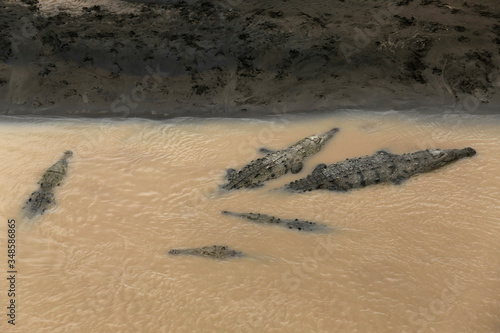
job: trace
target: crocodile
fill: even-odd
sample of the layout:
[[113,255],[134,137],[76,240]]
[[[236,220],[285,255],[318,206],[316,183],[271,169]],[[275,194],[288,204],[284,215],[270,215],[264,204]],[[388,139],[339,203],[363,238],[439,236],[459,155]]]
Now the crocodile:
[[68,159],[74,154],[70,151],[66,151],[61,159],[59,160],[45,171],[38,183],[40,185],[38,190],[34,191],[26,202],[26,204],[23,208],[26,217],[30,219],[38,215],[42,215],[46,210],[55,206],[55,200],[53,190],[55,187],[60,185],[67,171]]
[[222,214],[246,219],[251,221],[255,223],[272,225],[276,225],[285,228],[293,230],[311,232],[327,232],[331,229],[328,226],[309,221],[302,220],[296,219],[283,219],[268,215],[264,214],[254,213],[238,213],[226,211],[222,211]]
[[325,189],[333,191],[346,191],[371,185],[381,183],[387,183],[400,184],[410,177],[418,174],[432,171],[462,158],[476,155],[476,151],[472,148],[468,147],[461,149],[429,149],[400,155],[394,154],[384,151],[379,151],[373,155],[349,159],[326,166],[325,164],[319,164],[310,175],[285,185],[285,189],[301,192],[309,191],[319,189]]
[[240,170],[228,169],[226,178],[229,181],[221,187],[227,190],[246,188],[252,188],[262,186],[263,182],[275,179],[289,172],[295,174],[301,171],[303,167],[303,161],[308,157],[320,151],[324,144],[336,134],[340,129],[334,128],[326,132],[318,135],[314,135],[304,138],[288,148],[276,151],[262,150],[267,154],[263,157],[252,161]]
[[55,186],[59,186],[65,175],[66,175],[68,163],[68,159],[73,155],[72,151],[66,151],[61,159],[59,160],[45,171],[38,183],[42,190],[49,190],[55,187]]
[[228,247],[224,245],[212,245],[210,246],[206,246],[199,248],[177,249],[171,249],[168,253],[172,255],[193,255],[197,256],[208,257],[221,260],[231,258],[244,256],[243,252],[239,252]]
[[24,208],[25,215],[30,219],[39,214],[43,214],[46,210],[51,208],[55,206],[55,202],[54,195],[52,191],[41,191],[37,190],[31,194]]

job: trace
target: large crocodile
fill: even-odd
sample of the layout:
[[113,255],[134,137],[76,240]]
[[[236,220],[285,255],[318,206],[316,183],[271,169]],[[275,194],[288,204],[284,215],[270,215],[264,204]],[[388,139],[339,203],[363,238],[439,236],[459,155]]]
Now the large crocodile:
[[210,246],[205,246],[200,248],[176,249],[171,249],[168,253],[172,255],[192,255],[206,257],[210,257],[216,259],[225,259],[244,256],[243,253],[232,249],[227,246],[223,245],[212,245]]
[[61,159],[59,160],[45,171],[38,183],[40,185],[39,189],[31,194],[23,209],[25,216],[30,219],[37,215],[41,215],[48,209],[52,208],[55,204],[53,188],[60,185],[67,171],[68,159],[74,154],[70,151],[66,151]]
[[463,149],[430,149],[399,155],[389,153],[385,151],[380,151],[370,156],[349,159],[327,166],[323,164],[318,165],[311,174],[302,179],[289,183],[285,188],[296,191],[309,191],[317,189],[325,189],[333,191],[345,191],[374,184],[391,182],[395,184],[399,184],[414,175],[431,171],[439,168],[452,162],[462,158],[475,155],[476,151],[471,148],[465,148]]
[[324,133],[304,138],[288,148],[276,151],[266,151],[267,153],[264,157],[254,160],[240,170],[229,169],[227,173],[228,183],[222,186],[225,190],[256,187],[260,186],[266,181],[277,178],[289,172],[294,174],[299,172],[303,166],[303,161],[308,157],[320,151],[324,144],[338,132],[339,128],[334,128]]
[[226,211],[222,211],[222,213],[227,215],[246,219],[251,221],[255,223],[261,224],[276,225],[285,228],[299,231],[314,232],[327,232],[331,230],[328,226],[309,221],[307,221],[296,219],[283,219],[268,215],[264,214],[254,213],[238,213]]

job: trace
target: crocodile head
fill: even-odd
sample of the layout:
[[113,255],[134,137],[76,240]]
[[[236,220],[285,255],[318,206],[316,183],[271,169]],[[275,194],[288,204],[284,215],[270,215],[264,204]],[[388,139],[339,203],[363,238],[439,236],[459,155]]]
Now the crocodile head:
[[475,155],[476,151],[472,148],[468,147],[461,149],[430,149],[426,150],[431,154],[431,161],[426,165],[426,169],[432,170],[443,166],[449,163],[465,157],[469,157]]
[[301,143],[305,149],[307,156],[309,156],[313,154],[318,152],[326,142],[334,136],[339,130],[339,128],[332,128],[332,129],[328,131],[318,135],[313,135],[304,139]]

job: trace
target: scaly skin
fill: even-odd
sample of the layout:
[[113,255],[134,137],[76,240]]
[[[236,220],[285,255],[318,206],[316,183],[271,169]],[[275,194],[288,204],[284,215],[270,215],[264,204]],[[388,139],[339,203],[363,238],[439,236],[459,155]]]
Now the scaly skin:
[[378,152],[371,156],[350,159],[327,166],[323,164],[318,165],[310,175],[302,179],[292,182],[285,186],[286,189],[302,192],[320,189],[325,189],[333,191],[347,191],[355,188],[359,188],[374,184],[391,182],[398,185],[410,177],[418,174],[432,171],[462,158],[472,156],[476,154],[475,150],[471,148],[465,148],[463,149],[429,149],[422,151],[400,155],[393,154],[383,151]]
[[38,183],[40,186],[38,190],[32,193],[23,208],[24,214],[29,220],[37,215],[42,215],[46,210],[55,206],[55,201],[53,191],[52,191],[54,187],[59,186],[67,171],[68,159],[74,154],[70,151],[66,151],[63,157],[45,171]]
[[272,216],[264,214],[252,213],[237,213],[226,211],[222,211],[222,213],[227,215],[245,219],[249,220],[255,223],[272,225],[276,225],[285,228],[293,230],[311,232],[328,232],[330,228],[328,226],[320,224],[313,222],[295,219],[294,220],[288,219],[282,219]]
[[303,161],[308,157],[320,151],[324,144],[338,132],[339,128],[334,128],[324,133],[304,138],[295,144],[288,148],[274,152],[270,152],[263,157],[251,162],[239,171],[232,169],[228,170],[228,183],[222,186],[226,190],[257,187],[262,186],[264,182],[277,178],[289,172],[294,174],[299,172],[303,166]]
[[61,159],[54,164],[46,170],[41,179],[38,183],[40,184],[41,189],[45,190],[49,190],[55,187],[55,186],[59,186],[67,171],[68,159],[74,154],[70,151],[66,151]]
[[200,248],[184,249],[171,249],[168,253],[172,255],[192,255],[205,257],[209,257],[215,259],[219,259],[221,260],[231,258],[244,256],[244,254],[240,252],[234,250],[224,245],[213,245],[211,246],[205,246]]
[[39,190],[32,193],[30,197],[26,203],[24,210],[26,217],[30,219],[39,214],[43,214],[46,210],[51,208],[55,205],[55,201],[53,192],[49,191],[39,191]]

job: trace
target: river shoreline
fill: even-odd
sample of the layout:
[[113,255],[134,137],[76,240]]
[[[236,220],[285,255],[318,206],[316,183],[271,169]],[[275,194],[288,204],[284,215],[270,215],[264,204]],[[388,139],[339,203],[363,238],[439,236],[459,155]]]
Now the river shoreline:
[[65,118],[96,119],[118,119],[139,118],[153,120],[164,120],[180,118],[253,118],[258,119],[274,117],[301,116],[305,115],[314,116],[347,112],[389,112],[393,111],[404,113],[434,114],[472,116],[488,116],[500,114],[500,106],[496,104],[478,105],[471,104],[471,107],[460,105],[437,105],[433,104],[421,106],[414,103],[401,106],[387,105],[379,105],[375,103],[367,106],[307,108],[295,108],[285,104],[266,107],[257,107],[250,105],[244,108],[228,109],[223,106],[212,106],[170,109],[166,106],[158,105],[128,112],[115,112],[109,109],[85,106],[80,108],[64,107],[56,107],[43,109],[37,108],[26,108],[18,106],[13,106],[0,105],[0,116],[12,116],[24,118]]
[[439,1],[362,1],[336,2],[320,1],[306,5],[297,1],[244,2],[235,0],[219,1],[147,1],[143,3],[104,0],[82,3],[78,1],[9,1],[3,1],[0,13],[0,113],[19,115],[120,118],[135,117],[162,119],[187,116],[204,117],[257,117],[268,114],[298,113],[345,109],[382,110],[408,110],[418,108],[439,108],[472,114],[498,112],[500,79],[500,28],[497,2],[491,1],[470,1],[451,6]]

